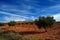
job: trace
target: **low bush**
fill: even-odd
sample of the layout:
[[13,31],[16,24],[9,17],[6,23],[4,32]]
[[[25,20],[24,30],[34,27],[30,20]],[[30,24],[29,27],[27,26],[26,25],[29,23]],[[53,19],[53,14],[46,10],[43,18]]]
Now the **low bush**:
[[[5,33],[7,34],[3,33],[3,35],[0,35],[1,36],[3,40],[43,40],[39,38],[29,37],[22,35],[21,35],[18,33],[8,32],[10,33]],[[0,39],[1,39],[1,38],[0,37]]]
[[15,21],[11,21],[7,24],[10,26],[15,26],[16,24],[16,22]]
[[0,26],[4,26],[4,23],[0,23]]

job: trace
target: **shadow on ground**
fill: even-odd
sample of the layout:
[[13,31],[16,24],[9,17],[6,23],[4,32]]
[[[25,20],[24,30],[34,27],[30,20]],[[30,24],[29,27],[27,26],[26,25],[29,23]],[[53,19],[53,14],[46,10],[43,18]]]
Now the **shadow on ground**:
[[35,34],[39,34],[44,33],[46,32],[40,32],[32,31],[30,32],[19,32],[19,34],[24,35]]

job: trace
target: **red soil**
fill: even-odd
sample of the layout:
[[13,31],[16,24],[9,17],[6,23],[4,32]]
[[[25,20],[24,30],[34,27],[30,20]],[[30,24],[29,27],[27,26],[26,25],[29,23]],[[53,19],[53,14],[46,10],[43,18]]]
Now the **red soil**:
[[43,32],[45,33],[41,33],[31,34],[26,35],[26,36],[39,38],[43,39],[47,39],[56,40],[60,40],[60,33],[59,35],[60,31],[60,23],[55,23],[53,26],[55,27],[51,28],[47,28],[47,32],[44,32],[46,30],[44,28],[38,29],[37,25],[33,24],[25,24],[12,26],[4,25],[6,26],[0,26],[0,28],[4,28],[6,30],[18,32],[29,32],[34,31],[39,32]]

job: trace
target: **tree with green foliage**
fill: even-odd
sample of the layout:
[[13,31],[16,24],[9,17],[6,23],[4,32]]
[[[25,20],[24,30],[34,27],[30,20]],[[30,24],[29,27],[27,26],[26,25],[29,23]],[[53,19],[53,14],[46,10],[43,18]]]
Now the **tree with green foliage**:
[[16,22],[15,21],[11,21],[7,24],[10,26],[15,26],[16,24]]
[[39,28],[43,27],[47,32],[46,27],[52,27],[52,25],[53,25],[55,21],[54,17],[46,16],[48,17],[40,16],[39,18],[35,20],[36,25],[37,23],[38,28]]
[[52,26],[55,22],[55,21],[54,17],[47,16],[45,21],[46,21],[47,26],[52,27]]

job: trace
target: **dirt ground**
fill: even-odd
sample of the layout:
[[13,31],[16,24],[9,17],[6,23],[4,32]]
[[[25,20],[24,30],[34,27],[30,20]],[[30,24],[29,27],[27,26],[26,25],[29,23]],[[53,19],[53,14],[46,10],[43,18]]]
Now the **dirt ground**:
[[[0,28],[4,29],[4,31],[7,30],[16,32],[20,32],[18,33],[23,32],[24,33],[25,32],[26,33],[27,31],[27,34],[22,34],[26,36],[39,38],[45,40],[60,40],[60,23],[55,23],[53,26],[53,28],[47,28],[46,27],[47,31],[46,33],[44,28],[38,29],[37,25],[33,24],[23,24],[12,26],[4,25],[6,26],[0,26]],[[31,32],[35,32],[35,33],[31,33]],[[28,33],[29,31],[30,33],[31,34]],[[36,33],[36,32],[37,32],[38,33]]]

